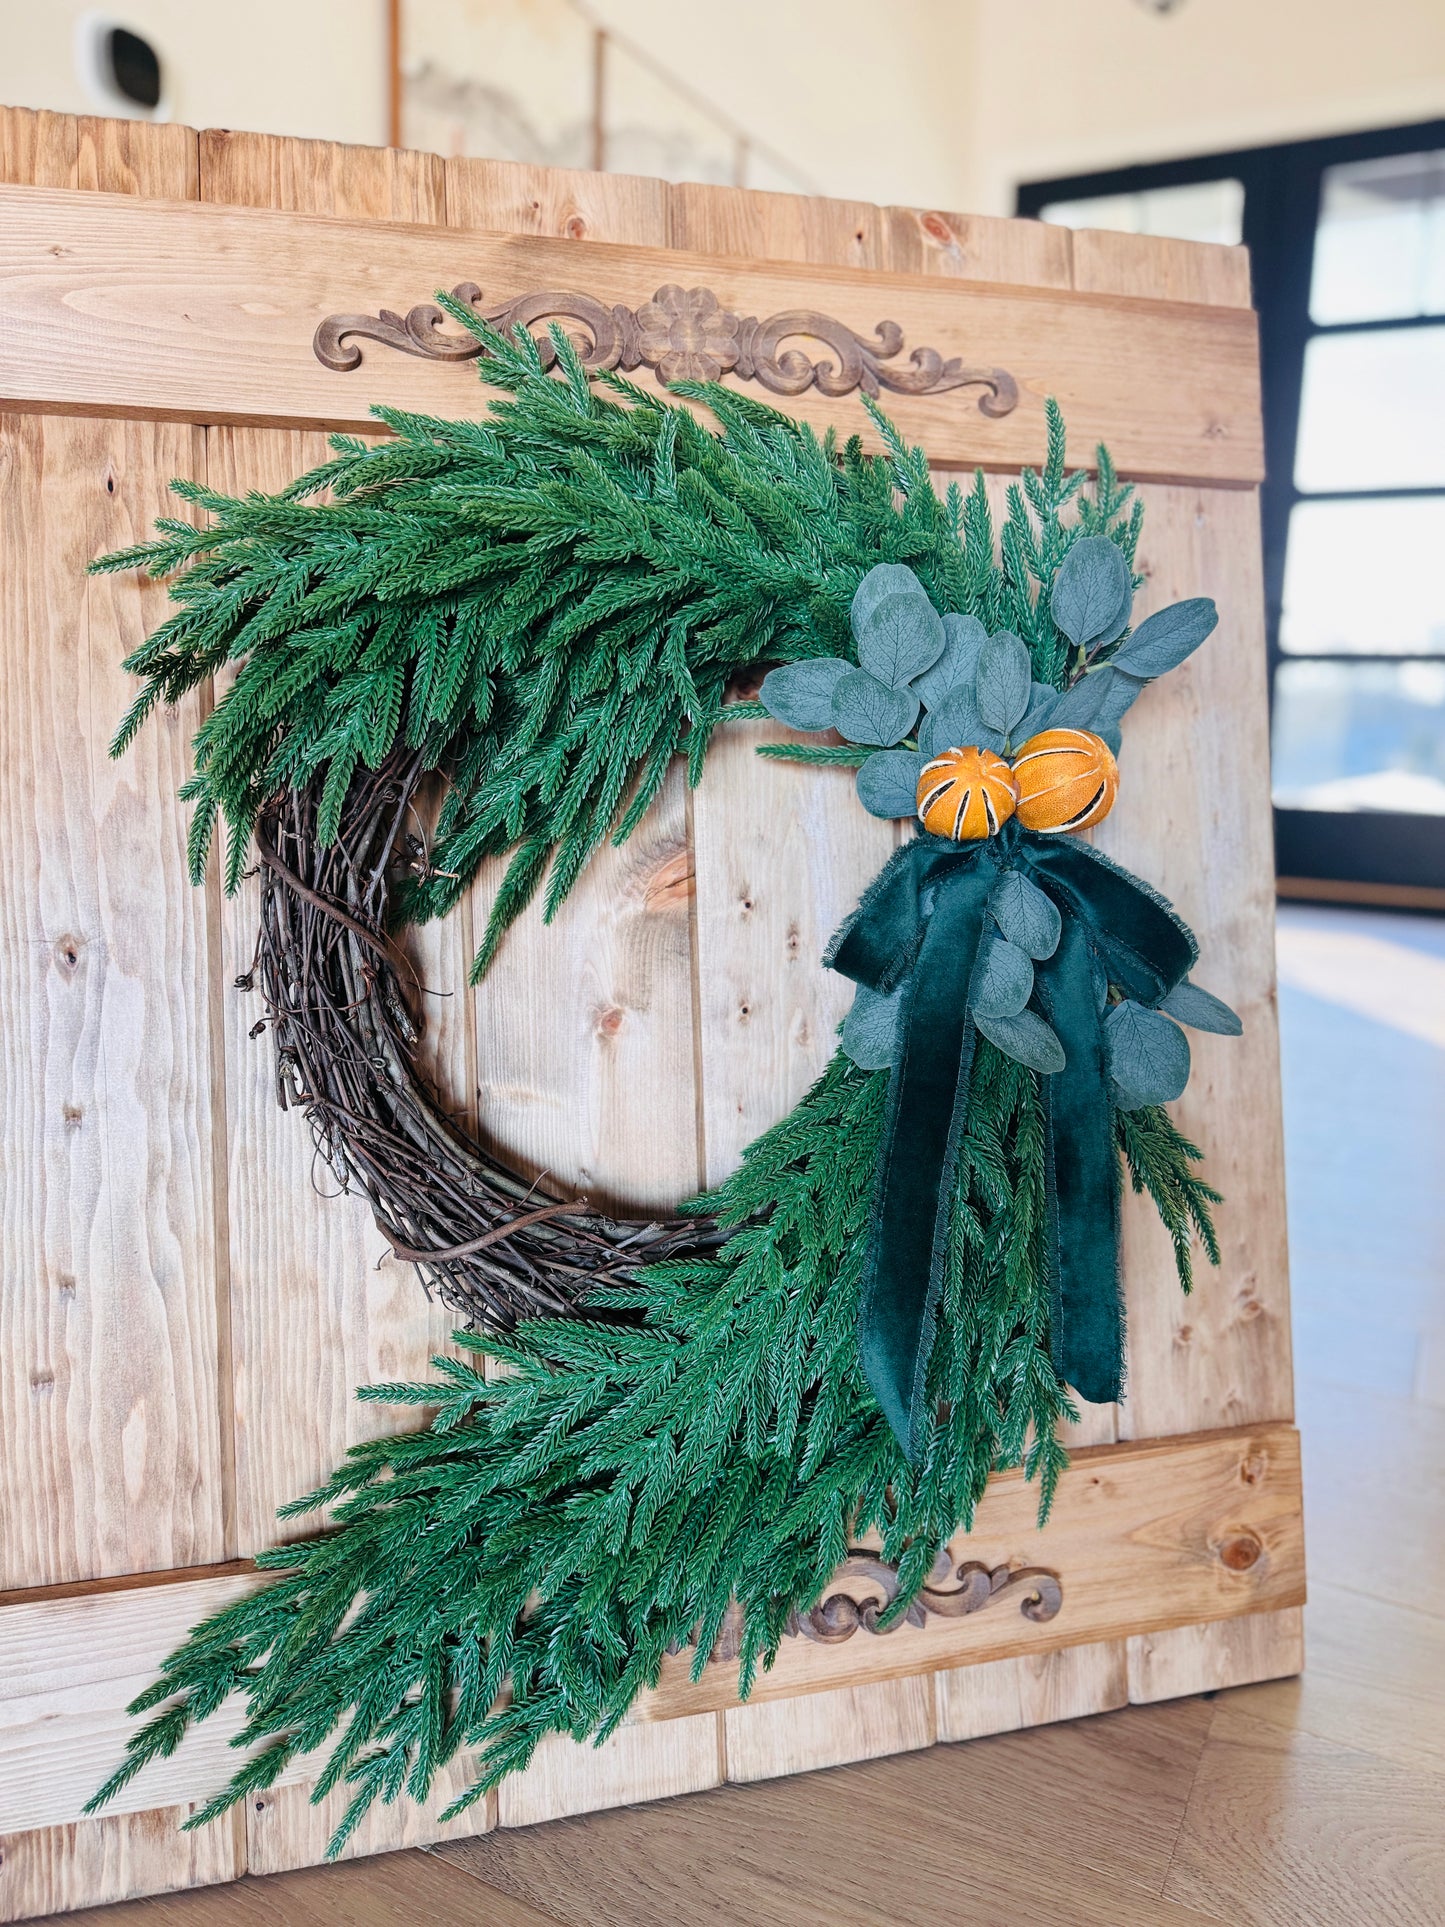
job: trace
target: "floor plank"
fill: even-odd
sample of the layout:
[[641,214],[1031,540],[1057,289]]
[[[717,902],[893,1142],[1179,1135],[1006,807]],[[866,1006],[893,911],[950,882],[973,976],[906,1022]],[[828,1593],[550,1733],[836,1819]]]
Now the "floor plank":
[[108,1908],[89,1909],[63,1916],[67,1927],[337,1927],[415,1927],[424,1920],[428,1927],[558,1927],[558,1916],[539,1911],[518,1897],[499,1892],[483,1894],[476,1881],[425,1852],[414,1850],[326,1867],[315,1867],[264,1878],[245,1878],[228,1886],[154,1897]]
[[1442,1784],[1342,1745],[1255,1719],[1239,1704],[1220,1704],[1165,1887],[1166,1898],[1239,1927],[1356,1927],[1437,1927],[1445,1911],[1445,1827],[1441,1827]]

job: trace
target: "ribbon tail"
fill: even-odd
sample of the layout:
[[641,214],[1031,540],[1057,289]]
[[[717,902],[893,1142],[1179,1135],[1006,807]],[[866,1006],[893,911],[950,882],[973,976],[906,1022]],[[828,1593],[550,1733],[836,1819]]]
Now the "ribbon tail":
[[993,861],[979,860],[942,876],[903,1001],[898,1060],[892,1070],[860,1306],[860,1351],[863,1373],[908,1458],[916,1457],[925,1398],[927,1370],[946,1267],[957,1161],[967,1118],[975,1030],[967,1013],[967,993],[996,871]]
[[1073,917],[1065,917],[1058,950],[1040,979],[1041,998],[1066,1055],[1065,1069],[1042,1079],[1047,1126],[1048,1214],[1052,1355],[1058,1375],[1089,1403],[1110,1403],[1120,1397],[1123,1383],[1124,1321],[1119,1255],[1120,1181],[1101,1012],[1103,974],[1085,932]]

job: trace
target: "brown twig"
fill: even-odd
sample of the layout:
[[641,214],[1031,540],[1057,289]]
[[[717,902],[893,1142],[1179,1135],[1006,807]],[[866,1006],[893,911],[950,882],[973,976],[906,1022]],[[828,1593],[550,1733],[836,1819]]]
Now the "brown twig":
[[520,1318],[572,1315],[598,1289],[631,1281],[645,1264],[715,1248],[723,1235],[711,1219],[618,1220],[590,1208],[585,1200],[551,1197],[466,1132],[418,1066],[420,983],[413,965],[387,926],[390,874],[405,865],[399,836],[426,772],[422,757],[410,752],[354,779],[334,845],[319,845],[315,792],[287,792],[267,809],[257,830],[261,856],[261,922],[255,971],[274,1031],[280,1101],[306,1112],[318,1150],[342,1188],[365,1196],[394,1255],[418,1266],[428,1290],[474,1323],[506,1329]]

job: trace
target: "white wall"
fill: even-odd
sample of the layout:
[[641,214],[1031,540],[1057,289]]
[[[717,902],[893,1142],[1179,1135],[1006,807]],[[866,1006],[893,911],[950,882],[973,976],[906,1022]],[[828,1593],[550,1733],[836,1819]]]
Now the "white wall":
[[[1016,182],[1158,159],[1445,116],[1445,0],[1187,0],[1163,15],[1133,0],[972,0],[977,60],[958,189],[976,211],[1011,212]],[[958,7],[938,0],[937,13],[955,15]]]

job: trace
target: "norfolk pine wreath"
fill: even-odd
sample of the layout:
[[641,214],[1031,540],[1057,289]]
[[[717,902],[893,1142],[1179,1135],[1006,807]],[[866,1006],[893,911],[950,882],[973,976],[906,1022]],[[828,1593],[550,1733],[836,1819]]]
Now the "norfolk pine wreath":
[[[880,1628],[903,1619],[998,1466],[1024,1465],[1046,1518],[1081,1397],[1119,1396],[1123,1340],[1116,1240],[1120,1165],[1159,1208],[1187,1291],[1194,1240],[1219,1261],[1199,1155],[1162,1108],[1188,1080],[1184,1024],[1237,1033],[1234,1013],[1188,980],[1195,940],[1160,897],[1076,837],[1113,804],[1122,715],[1147,682],[1182,661],[1215,626],[1213,603],[1185,601],[1129,628],[1141,510],[1100,449],[1096,482],[1066,472],[1063,424],[1050,403],[1046,462],[1013,485],[997,539],[983,484],[937,496],[925,460],[873,410],[887,453],[873,458],[720,387],[680,385],[721,427],[610,375],[591,382],[564,336],[500,335],[440,295],[484,346],[486,383],[509,394],[480,422],[376,412],[394,437],[378,447],[338,437],[333,460],[273,498],[175,485],[210,523],[161,522],[156,540],[96,564],[171,577],[175,612],[128,660],[144,685],[114,744],[120,754],[149,713],[231,666],[235,677],[196,735],[190,865],[199,881],[220,819],[228,890],[257,851],[263,883],[258,963],[281,1083],[344,1185],[365,1194],[393,1247],[470,1323],[430,1384],[366,1387],[363,1398],[436,1408],[425,1429],[359,1444],[327,1483],[281,1516],[330,1510],[330,1528],[259,1558],[268,1583],[196,1628],[130,1712],[151,1714],[89,1812],[239,1690],[249,1706],[235,1777],[185,1824],[198,1827],[329,1742],[314,1798],[350,1787],[334,1854],[374,1799],[426,1798],[437,1769],[462,1750],[478,1763],[455,1814],[527,1763],[547,1733],[605,1739],[675,1650],[692,1648],[694,1677],[737,1622],[743,1696],[855,1547],[871,1538],[898,1576]],[[472,978],[543,884],[549,918],[602,840],[631,834],[679,753],[697,783],[714,729],[768,711],[801,735],[760,754],[854,768],[861,807],[925,825],[899,847],[826,958],[860,985],[837,1052],[801,1103],[747,1150],[736,1174],[667,1223],[624,1223],[535,1188],[460,1131],[414,1067],[421,996],[391,931],[450,910],[487,857],[510,852]],[[447,787],[430,847],[413,832],[415,791],[435,771]],[[766,662],[761,703],[726,702],[731,677]]]

